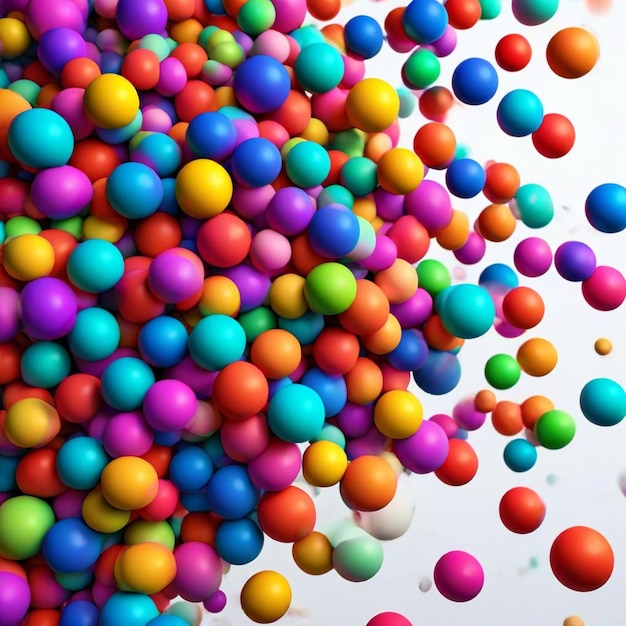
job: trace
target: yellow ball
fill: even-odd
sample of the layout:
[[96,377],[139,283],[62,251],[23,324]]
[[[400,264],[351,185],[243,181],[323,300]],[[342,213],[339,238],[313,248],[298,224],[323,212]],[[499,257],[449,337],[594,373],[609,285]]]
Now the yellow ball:
[[269,291],[269,302],[270,306],[275,313],[281,317],[288,319],[296,319],[305,314],[308,310],[308,304],[304,294],[305,282],[305,278],[299,275],[293,274],[285,274],[276,278],[272,284]]
[[311,118],[303,132],[301,134],[302,138],[309,141],[313,141],[322,145],[326,145],[329,140],[329,131],[322,121],[316,118]]
[[379,132],[390,127],[397,118],[400,110],[400,101],[396,90],[384,80],[376,78],[365,78],[354,85],[348,94],[346,104],[346,113],[353,126],[366,132]]
[[352,211],[357,217],[361,217],[371,223],[376,217],[376,204],[373,197],[361,197],[359,198],[355,198]]
[[61,425],[59,415],[55,408],[50,404],[38,398],[24,398],[14,403],[6,412],[4,428],[6,436],[10,442],[19,447],[24,448],[40,447],[50,442],[58,433]]
[[49,275],[54,267],[55,259],[54,249],[50,242],[41,236],[33,234],[23,234],[6,241],[3,252],[3,265],[8,274],[17,280],[24,281],[29,281]]
[[332,569],[332,546],[328,538],[322,533],[313,531],[306,537],[294,543],[292,547],[292,556],[295,563],[301,570],[310,575],[321,575],[326,573]]
[[177,570],[175,558],[171,550],[158,543],[147,542],[130,546],[122,550],[115,563],[114,571],[117,583],[126,587],[132,592],[150,595],[160,592],[173,581]]
[[125,527],[129,522],[131,515],[130,511],[126,510],[121,510],[110,505],[105,499],[100,488],[96,488],[89,493],[84,500],[82,506],[82,516],[86,524],[91,528],[97,532],[106,533],[114,533]]
[[414,434],[420,427],[423,417],[423,409],[420,401],[412,392],[403,390],[392,390],[383,394],[378,400],[374,409],[374,422],[379,431],[387,437],[394,439],[404,439]]
[[313,443],[308,446],[303,455],[302,466],[304,478],[310,484],[317,487],[328,487],[336,484],[340,481],[344,474],[348,464],[348,459],[344,450],[338,445],[330,441],[321,440]]
[[115,243],[121,239],[125,232],[126,228],[126,223],[124,219],[116,220],[104,220],[90,214],[85,220],[83,224],[83,239],[101,239],[111,243]]
[[230,176],[224,167],[215,161],[208,159],[196,159],[184,165],[177,175],[175,185],[175,192],[178,203],[186,214],[197,219],[207,219],[220,213],[226,209],[232,197],[233,191],[233,184]]
[[405,195],[416,189],[421,182],[424,176],[424,167],[422,162],[418,156],[411,150],[404,148],[393,148],[381,156],[378,162],[377,175],[380,186],[391,194]]
[[135,510],[145,507],[156,497],[158,489],[158,475],[153,466],[142,458],[130,456],[123,456],[114,459],[107,464],[102,473],[101,478],[102,493],[107,502],[116,508],[124,510]]
[[570,616],[564,619],[563,626],[585,626],[584,622],[581,617],[575,616]]
[[237,315],[239,311],[241,303],[241,295],[234,281],[227,277],[218,275],[209,277],[204,280],[201,299],[198,304],[198,308],[204,316],[215,314],[221,314],[233,317]]
[[522,370],[531,376],[540,377],[547,375],[556,367],[558,360],[558,352],[551,342],[542,338],[531,338],[523,343],[519,348],[517,354],[517,360]]
[[118,129],[126,126],[133,122],[139,110],[140,104],[138,93],[132,83],[119,74],[105,73],[92,80],[85,90],[83,98],[83,105],[86,114],[96,126],[106,129]]
[[607,338],[600,338],[595,341],[594,345],[594,349],[596,353],[602,356],[606,356],[612,351],[613,347],[612,342]]
[[269,570],[264,570],[255,574],[247,580],[242,589],[240,596],[241,607],[248,618],[257,623],[266,624],[276,621],[285,615],[290,606],[292,598],[291,588],[286,578],[277,572]]
[[0,18],[0,52],[4,58],[14,57],[25,53],[28,49],[32,41],[29,31],[23,22],[15,18],[10,17]]

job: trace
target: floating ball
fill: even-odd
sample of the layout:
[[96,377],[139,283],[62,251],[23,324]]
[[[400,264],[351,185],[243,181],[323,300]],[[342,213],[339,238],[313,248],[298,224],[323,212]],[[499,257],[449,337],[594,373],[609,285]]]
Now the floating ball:
[[609,339],[605,338],[598,338],[594,343],[594,349],[596,353],[602,356],[605,356],[611,353],[613,347],[612,343]]
[[326,93],[338,86],[344,75],[344,66],[341,55],[335,47],[325,42],[316,42],[302,48],[296,59],[294,66],[295,75],[300,85],[308,91],[314,94]]
[[533,490],[525,487],[516,487],[507,491],[500,500],[499,509],[500,518],[505,527],[512,532],[520,534],[525,534],[533,532],[540,526],[544,519],[546,511],[545,504],[538,494]]
[[508,389],[514,386],[518,382],[521,375],[521,369],[519,364],[515,358],[507,354],[496,354],[488,359],[485,365],[485,377],[488,383],[493,387],[497,389]]
[[545,240],[537,237],[529,237],[519,242],[516,247],[514,253],[514,263],[517,270],[522,274],[526,276],[533,277],[541,276],[547,272],[552,264],[553,256],[550,246]]
[[573,440],[576,430],[576,425],[574,420],[571,415],[561,410],[553,409],[543,414],[537,421],[534,427],[534,433],[542,446],[548,449],[559,449],[565,447]]
[[595,378],[586,383],[580,393],[579,402],[582,413],[590,422],[599,426],[612,426],[618,424],[626,415],[626,392],[621,385],[612,379],[604,378]]
[[531,60],[532,52],[531,46],[527,39],[522,35],[514,33],[503,36],[498,42],[495,49],[495,57],[498,64],[502,69],[511,72],[519,71],[525,68]]
[[537,451],[534,445],[527,440],[519,438],[511,441],[505,446],[503,454],[504,461],[508,468],[515,472],[525,472],[529,470],[535,465],[537,458]]
[[446,172],[445,179],[446,185],[449,191],[454,195],[461,198],[471,198],[476,196],[482,191],[486,181],[486,176],[484,168],[476,161],[470,158],[463,158],[453,160],[448,167]]
[[316,531],[313,531],[304,538],[295,542],[292,547],[292,553],[293,559],[296,564],[301,570],[310,575],[321,575],[326,573],[332,569],[332,546],[326,535]]
[[452,76],[452,88],[455,95],[461,102],[470,105],[479,105],[484,104],[493,98],[498,88],[498,75],[492,64],[484,59],[473,57],[462,61],[455,69]]
[[532,134],[539,129],[543,120],[543,106],[540,100],[533,92],[523,89],[516,89],[506,94],[501,100],[497,109],[497,120],[500,127],[505,133],[514,137],[520,137]]
[[467,284],[453,286],[444,292],[445,296],[441,296],[441,306],[438,306],[439,298],[435,303],[444,326],[448,332],[457,337],[465,339],[471,339],[485,334],[493,324],[495,317],[495,308],[492,298],[486,290],[479,286]]
[[354,459],[350,462],[340,482],[340,489],[341,495],[347,505],[354,510],[365,511],[373,511],[378,510],[389,504],[396,492],[397,486],[397,478],[391,466],[382,458],[369,455],[365,455]]
[[288,611],[291,604],[292,594],[290,586],[286,578],[277,572],[268,570],[264,570],[255,574],[247,580],[241,591],[240,597],[241,607],[248,618],[257,623],[265,624],[273,622],[281,618]]
[[580,78],[592,70],[599,58],[599,44],[593,34],[584,28],[578,27],[569,27],[558,31],[549,41],[546,50],[546,56],[549,66],[556,75],[569,79]]
[[443,5],[435,0],[413,0],[406,7],[402,16],[402,25],[407,35],[414,41],[419,44],[423,44],[432,43],[438,40],[444,33],[448,24],[448,15]]
[[412,626],[412,623],[405,617],[395,612],[388,611],[386,612],[380,613],[369,620],[366,626]]
[[378,54],[382,48],[384,40],[383,31],[377,20],[367,15],[357,15],[346,22],[344,29],[344,36],[347,49],[352,53],[364,59],[372,58]]
[[614,183],[606,183],[596,187],[590,192],[585,201],[585,214],[588,221],[596,230],[606,233],[615,233],[623,231],[626,226],[626,189],[621,185]]
[[334,547],[332,555],[333,567],[341,577],[352,582],[362,582],[370,579],[378,573],[383,563],[383,550],[381,544],[375,539],[366,535],[365,537],[356,537],[341,541]]
[[533,338],[524,342],[518,349],[516,357],[522,370],[529,375],[539,377],[548,375],[556,366],[558,359],[558,354],[556,349],[550,341],[542,338]]
[[469,553],[462,551],[452,551],[443,555],[437,562],[434,569],[434,583],[440,593],[449,600],[456,602],[467,602],[476,597],[482,589],[484,582],[484,573],[482,567],[477,559]]
[[556,14],[559,4],[558,0],[513,0],[512,7],[515,18],[521,23],[528,26],[536,26],[544,23],[551,19]]
[[561,114],[555,113],[545,114],[542,122],[537,130],[532,133],[532,138],[533,144],[538,152],[544,157],[553,159],[565,156],[574,146],[576,135],[575,129],[572,123],[568,118]]
[[248,518],[243,518],[238,520],[225,520],[219,525],[215,538],[215,547],[219,556],[228,563],[235,565],[241,565],[252,562],[260,553],[264,542],[264,535],[256,522]]
[[620,307],[626,297],[626,280],[621,272],[613,267],[605,266],[597,266],[590,277],[583,281],[582,286],[582,290],[583,296],[588,304],[595,309],[602,311],[609,311]]
[[580,282],[590,278],[593,274],[596,268],[596,256],[592,249],[585,242],[569,241],[560,245],[557,249],[554,256],[555,267],[558,273],[566,280],[576,282]]
[[554,216],[554,209],[553,202],[549,193],[544,187],[536,184],[527,184],[519,187],[514,195],[515,206],[522,222],[530,228],[541,228],[550,223]]

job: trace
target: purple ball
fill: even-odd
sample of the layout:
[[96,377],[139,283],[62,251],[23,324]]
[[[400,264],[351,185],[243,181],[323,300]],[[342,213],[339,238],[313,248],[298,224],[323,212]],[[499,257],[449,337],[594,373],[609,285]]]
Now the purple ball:
[[255,486],[266,491],[280,491],[291,485],[296,479],[301,468],[302,455],[297,444],[284,441],[275,437],[270,440],[268,445],[260,455],[250,461],[248,465],[249,476]]
[[198,401],[193,391],[188,385],[181,381],[173,379],[164,379],[153,384],[145,395],[143,402],[143,411],[146,422],[154,429],[166,432],[174,432],[185,428],[192,420],[198,409]]
[[174,551],[174,555],[177,566],[177,572],[173,584],[174,588],[182,598],[190,602],[202,602],[212,597],[219,589],[222,579],[222,562],[214,548],[208,544],[192,541],[181,543]]
[[357,438],[366,435],[370,430],[374,424],[373,417],[373,403],[363,405],[347,402],[336,417],[337,425],[347,438]]
[[204,278],[204,269],[199,259],[194,259],[191,253],[174,247],[157,255],[151,263],[148,272],[148,283],[152,292],[163,302],[177,304],[192,297],[202,289]]
[[460,428],[469,431],[478,430],[484,423],[486,418],[486,414],[476,410],[474,406],[474,402],[473,398],[470,398],[457,403],[453,410],[453,418]]
[[249,139],[260,137],[258,125],[253,119],[247,118],[237,118],[232,121],[236,131],[236,146]]
[[70,126],[75,140],[83,139],[89,136],[93,131],[95,127],[93,123],[87,116],[84,111],[83,104],[84,89],[75,87],[64,89],[55,96],[51,105],[53,110],[64,118]]
[[60,27],[67,27],[79,33],[84,33],[86,26],[86,17],[74,1],[70,0],[58,0],[54,2],[50,2],[50,0],[30,0],[26,9],[26,23],[31,33],[35,38],[39,38],[42,34],[49,30]]
[[0,571],[0,624],[12,625],[21,623],[27,612],[31,601],[31,594],[28,582],[25,578],[13,573]]
[[64,27],[57,27],[46,31],[40,38],[38,43],[37,52],[39,59],[44,67],[53,74],[59,74],[67,62],[75,58],[84,58],[87,54],[87,49],[86,44],[81,34],[72,28]]
[[387,191],[380,187],[375,190],[373,195],[376,207],[376,215],[386,221],[394,222],[404,215],[404,196],[400,194],[394,194]]
[[422,422],[418,430],[408,438],[395,440],[393,445],[393,449],[400,462],[410,471],[420,474],[424,474],[435,471],[444,463],[448,455],[449,447],[448,436],[442,427],[434,421],[427,420]]
[[235,267],[226,269],[223,274],[232,280],[236,285],[241,295],[240,311],[244,312],[254,309],[262,305],[265,301],[270,289],[271,283],[270,277],[257,270],[249,264],[241,264]]
[[384,270],[390,267],[395,261],[398,255],[397,246],[390,238],[383,234],[377,232],[374,252],[368,257],[361,262],[362,266],[370,271],[376,272]]
[[171,368],[165,370],[164,375],[166,378],[179,380],[185,382],[195,393],[199,399],[211,397],[213,384],[215,379],[219,373],[219,371],[210,372],[195,363],[190,356],[186,356],[182,361]]
[[51,340],[60,338],[68,334],[74,326],[77,312],[77,299],[73,290],[64,281],[50,277],[43,277],[29,282],[23,289],[20,295],[20,301],[22,324],[25,331],[31,338],[38,340]]
[[315,203],[308,193],[298,187],[285,187],[278,190],[268,203],[265,214],[268,224],[272,229],[286,236],[292,236],[300,234],[307,228],[315,213]]
[[409,299],[402,303],[391,305],[390,312],[396,317],[403,328],[418,328],[422,327],[432,314],[433,306],[433,300],[429,293],[422,288],[418,288],[414,294]]
[[148,34],[162,34],[165,30],[167,24],[168,18],[167,8],[162,0],[119,0],[117,4],[116,13],[116,20],[120,31],[127,39],[132,40],[139,39]]
[[444,57],[450,55],[455,49],[457,45],[457,34],[455,29],[449,25],[448,25],[442,36],[429,46],[437,57]]
[[165,96],[173,96],[179,93],[184,88],[187,83],[187,74],[184,66],[181,61],[173,57],[169,57],[160,62],[160,74],[156,90],[161,94]]
[[19,311],[19,303],[20,297],[17,291],[9,287],[0,286],[0,342],[6,342],[12,339],[16,335],[20,328]]
[[481,261],[484,256],[486,249],[486,243],[484,238],[476,232],[471,231],[465,244],[460,248],[453,252],[456,259],[460,262],[466,265],[472,265]]
[[536,237],[529,237],[519,242],[514,251],[514,263],[517,270],[522,274],[529,277],[536,277],[545,274],[549,269],[552,263],[553,257],[551,249],[548,243],[543,239]]
[[84,492],[71,489],[67,489],[61,494],[54,498],[52,505],[57,520],[72,518],[80,518],[82,515],[82,506],[86,493]]
[[374,426],[363,436],[353,439],[347,441],[345,450],[347,455],[350,460],[366,455],[379,455],[386,447],[388,440],[386,436],[384,435]]
[[31,198],[38,210],[48,218],[61,220],[77,216],[89,205],[93,196],[93,188],[90,180],[85,173],[77,168],[67,165],[50,168],[40,171],[34,178],[31,188]]
[[465,551],[452,551],[443,555],[437,562],[434,569],[434,583],[441,594],[449,600],[456,602],[466,602],[477,596],[482,589],[484,582],[484,573],[481,565],[475,557]]
[[405,196],[404,209],[407,214],[412,215],[431,233],[438,231],[448,225],[452,219],[453,215],[453,210],[450,196],[445,187],[433,180],[423,180],[417,188],[409,193]]
[[576,241],[569,241],[562,244],[557,249],[554,256],[554,261],[556,269],[560,276],[566,280],[574,282],[580,282],[590,278],[596,268],[596,256],[592,249],[585,243]]
[[449,439],[455,437],[460,429],[457,424],[452,418],[452,417],[446,414],[436,414],[430,417],[428,421],[431,421],[439,425],[444,431],[446,435]]
[[215,594],[203,602],[203,605],[206,610],[211,613],[218,613],[222,611],[225,607],[227,603],[227,598],[226,594],[222,590],[218,590]]
[[140,412],[130,412],[117,413],[108,419],[105,424],[102,439],[106,451],[111,457],[130,456],[142,456],[151,448],[153,441],[153,433]]

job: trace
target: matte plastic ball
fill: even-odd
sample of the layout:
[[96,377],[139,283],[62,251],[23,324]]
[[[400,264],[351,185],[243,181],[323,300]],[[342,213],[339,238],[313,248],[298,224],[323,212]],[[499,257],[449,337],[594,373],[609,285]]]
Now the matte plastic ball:
[[109,459],[101,442],[91,437],[79,436],[66,441],[60,448],[56,458],[56,469],[62,482],[72,489],[81,490],[88,490],[93,488],[99,483],[101,474]]
[[146,393],[143,400],[143,413],[148,424],[153,428],[160,431],[171,432],[180,430],[188,426],[198,410],[198,403],[195,393],[186,383],[173,379],[161,379],[153,384]]
[[31,184],[31,198],[38,210],[47,217],[54,220],[62,220],[75,217],[83,212],[91,202],[93,195],[93,189],[90,179],[79,169],[66,164],[58,167],[49,168],[38,173]]
[[579,399],[580,406],[584,416],[591,422],[599,426],[612,426],[618,424],[626,415],[626,393],[621,385],[615,381],[607,378],[596,378],[586,383],[581,391]]
[[292,596],[291,588],[286,578],[277,572],[268,570],[264,570],[255,574],[248,579],[241,590],[240,601],[242,609],[248,618],[257,623],[264,624],[275,622],[286,614],[291,604]]
[[101,293],[114,287],[122,277],[124,273],[124,259],[119,249],[110,242],[99,239],[91,239],[80,243],[73,249],[68,259],[67,268],[68,276],[74,285],[83,291],[91,293]]
[[232,520],[243,518],[254,509],[258,501],[258,493],[245,468],[237,465],[230,465],[216,470],[210,481],[206,493],[210,510],[222,518]]
[[151,368],[140,359],[132,357],[123,357],[114,361],[107,366],[102,375],[102,394],[105,401],[113,408],[123,411],[135,410],[140,407],[147,392],[155,381],[155,375]]
[[500,518],[505,527],[512,532],[520,534],[527,534],[536,530],[542,523],[544,519],[546,511],[546,505],[539,495],[533,490],[526,487],[516,487],[508,490],[502,497],[499,506],[499,512]]
[[256,55],[246,59],[235,71],[233,79],[233,87],[237,99],[244,108],[252,113],[267,113],[278,109],[285,101],[289,95],[291,83],[289,75],[283,64],[268,55]]
[[22,560],[32,557],[40,552],[42,542],[46,534],[55,522],[55,516],[52,508],[46,501],[35,497],[24,495],[19,495],[8,499],[0,505],[0,556],[12,560]]
[[614,555],[612,547],[604,535],[592,528],[584,526],[574,526],[565,530],[557,536],[552,545],[550,552],[550,564],[555,577],[566,587],[575,591],[582,592],[593,591],[603,586],[611,577],[614,567]]
[[22,379],[28,384],[34,387],[52,388],[57,386],[70,372],[71,362],[67,350],[61,345],[55,342],[41,341],[28,346],[23,352],[20,365]]
[[44,108],[34,108],[19,113],[12,121],[8,131],[8,141],[11,152],[23,164],[34,169],[41,169],[63,166],[69,161],[74,149],[74,137],[70,126],[62,116],[50,109]]
[[527,26],[536,26],[544,23],[551,19],[556,14],[559,4],[559,0],[513,0],[512,7],[515,18],[521,23]]
[[28,581],[18,574],[6,571],[0,571],[0,609],[1,615],[0,619],[3,624],[16,624],[21,623],[27,612],[31,601],[31,592]]
[[168,10],[166,4],[161,0],[119,0],[116,5],[115,16],[116,21],[121,33],[131,41],[138,39],[150,34],[160,34],[164,31],[167,24],[168,16]]
[[[270,399],[267,415],[268,424],[273,433],[282,440],[294,443],[302,443],[311,439],[316,436],[324,425],[325,413],[324,404],[319,394],[314,390],[303,384],[294,383],[280,388]],[[298,406],[298,420],[293,419],[293,406]]]
[[471,339],[485,334],[493,324],[495,317],[495,308],[492,298],[486,290],[479,286],[467,284],[453,286],[443,300],[439,313],[444,327],[454,336],[465,339]]
[[328,258],[338,259],[347,255],[357,244],[360,230],[358,220],[352,211],[340,205],[331,204],[320,208],[315,213],[310,223],[307,233],[311,247],[319,254]]
[[576,423],[571,415],[563,411],[557,409],[553,409],[543,414],[537,421],[534,428],[534,432],[540,444],[544,447],[551,450],[560,449],[566,446],[573,440],[576,430]]
[[456,159],[448,166],[445,177],[446,186],[453,195],[463,198],[470,198],[476,196],[482,191],[486,181],[486,174],[484,169],[476,160],[469,158]]
[[373,57],[381,51],[384,39],[384,34],[382,29],[377,20],[367,15],[357,15],[346,22],[344,29],[344,36],[347,49],[352,53],[364,59],[368,59]]
[[233,192],[233,182],[229,174],[221,164],[211,159],[196,159],[185,164],[177,174],[175,186],[175,193],[177,201],[184,212],[191,217],[199,219],[208,219],[217,215],[226,209],[232,198]]
[[440,425],[433,421],[427,420],[422,422],[417,432],[405,439],[394,440],[393,450],[403,466],[415,473],[424,474],[435,471],[444,463],[448,455],[449,446],[447,434]]
[[105,309],[93,307],[79,311],[76,317],[76,321],[68,337],[69,348],[76,357],[88,361],[97,361],[109,357],[119,346],[121,333],[120,328],[115,316]]
[[602,356],[606,356],[606,355],[610,354],[613,348],[612,342],[607,338],[598,338],[594,343],[594,349],[596,353]]
[[456,602],[467,602],[476,597],[482,589],[484,582],[484,574],[481,564],[473,555],[463,551],[452,551],[443,555],[437,562],[434,569],[434,583],[440,593],[449,600]]
[[455,69],[452,76],[452,88],[455,95],[461,102],[470,105],[479,105],[484,104],[493,98],[498,88],[498,78],[497,73],[492,64],[482,58],[472,57],[461,62]]
[[327,150],[322,146],[315,142],[311,141],[302,141],[293,146],[286,155],[285,162],[285,170],[289,178],[294,184],[306,189],[312,188],[323,183],[326,179],[330,171],[331,165]]
[[514,386],[518,382],[521,375],[521,369],[519,364],[515,358],[507,354],[496,354],[488,359],[485,365],[485,377],[490,385],[497,389],[508,389]]
[[306,537],[294,543],[292,547],[292,553],[293,559],[297,566],[307,574],[315,576],[324,574],[328,572],[332,569],[332,552],[333,548],[327,536],[317,531],[314,531]]
[[143,594],[123,592],[115,592],[103,605],[100,613],[99,622],[99,626],[114,626],[121,623],[127,624],[129,626],[144,626],[151,620],[159,615],[159,610],[150,596]]
[[596,230],[606,233],[615,233],[623,231],[626,226],[626,189],[621,185],[614,183],[605,183],[594,188],[587,197],[585,203],[585,214],[588,221]]
[[402,24],[407,35],[414,41],[419,44],[425,44],[432,43],[439,39],[444,33],[448,24],[448,16],[444,6],[435,0],[413,0],[406,7],[402,16]]
[[[114,73],[105,73],[98,76],[87,85],[83,98],[83,104],[85,112],[91,121],[97,126],[104,129],[120,129],[129,125],[134,121],[139,110],[140,102],[138,94],[132,83],[122,76]],[[131,5],[131,0],[127,2]]]
[[28,448],[41,446],[47,444],[58,434],[60,427],[60,418],[55,406],[37,397],[23,397],[15,402],[7,409],[5,419],[4,432],[9,442],[21,448]]
[[504,461],[508,468],[515,472],[525,472],[531,469],[535,464],[538,456],[536,448],[532,443],[525,439],[518,438],[511,441],[505,446],[503,454]]
[[542,123],[543,119],[543,106],[540,100],[533,92],[523,89],[516,89],[506,94],[501,100],[497,109],[497,120],[500,127],[506,134],[515,137],[520,137],[529,135],[538,130]]
[[521,241],[516,247],[514,253],[514,263],[517,270],[525,276],[534,277],[540,276],[546,273],[549,269],[552,263],[553,257],[551,249],[548,243],[543,239],[536,237],[529,237]]
[[261,137],[253,137],[242,142],[235,148],[231,156],[231,172],[235,180],[246,187],[258,188],[274,182],[281,170],[282,160],[279,149],[270,141]]
[[346,102],[346,113],[351,123],[357,128],[366,132],[380,132],[390,127],[397,118],[400,107],[399,97],[395,89],[386,81],[376,78],[365,78],[352,87],[348,94]]
[[324,42],[316,42],[302,48],[297,57],[294,66],[295,75],[298,82],[304,89],[314,94],[326,93],[338,86],[344,75],[344,64],[340,52],[333,46]]
[[110,461],[102,472],[101,477],[102,492],[108,503],[117,508],[124,510],[136,510],[148,505],[156,497],[158,490],[158,476],[153,466],[147,461],[139,457],[121,456]]
[[163,185],[160,178],[153,169],[142,163],[126,162],[116,167],[107,179],[106,186],[106,193],[107,199],[116,212],[129,219],[142,219],[154,213],[159,207],[163,199]]
[[540,185],[534,184],[527,184],[520,186],[515,195],[515,202],[521,221],[530,228],[541,228],[550,223],[554,216],[554,207],[552,199],[548,191]]
[[585,242],[569,241],[560,245],[557,249],[554,256],[555,267],[560,276],[566,280],[576,282],[580,282],[589,279],[593,274],[596,268],[596,256],[592,249]]
[[229,316],[217,314],[205,317],[196,324],[189,336],[189,352],[193,360],[202,367],[208,370],[220,370],[229,363],[236,361],[241,358],[246,346],[246,336],[241,324]]
[[149,364],[155,367],[162,368],[172,367],[181,361],[187,354],[188,333],[183,323],[174,317],[166,316],[159,316],[147,322],[139,331],[138,342],[138,349],[143,359]]
[[333,550],[332,559],[334,569],[341,577],[352,582],[363,582],[372,578],[378,573],[383,563],[383,551],[382,546],[375,538],[367,536],[348,539],[337,544]]
[[215,538],[215,548],[219,556],[227,563],[234,565],[243,565],[251,562],[257,558],[261,551],[264,543],[264,534],[256,523],[251,518],[244,518],[237,520],[225,520],[219,525]]
[[580,27],[569,27],[558,31],[550,40],[546,48],[546,56],[548,64],[554,73],[561,77],[569,79],[579,78],[590,72],[597,62],[600,51],[598,42],[594,35],[588,30]]
[[[70,332],[76,320],[77,310],[77,298],[72,289],[60,279],[48,277],[44,277],[32,281],[23,288],[20,295],[21,317],[24,330],[31,338],[38,340],[50,340],[57,339],[66,335]],[[45,311],[45,316],[41,313]]]
[[195,116],[190,122],[185,135],[187,143],[193,154],[197,157],[219,161],[229,156],[237,144],[237,130],[232,120],[218,111],[208,111]]
[[582,283],[582,290],[583,296],[588,304],[596,310],[604,311],[608,311],[616,309],[621,306],[626,298],[626,280],[621,272],[615,268],[608,266],[597,266],[592,275]]

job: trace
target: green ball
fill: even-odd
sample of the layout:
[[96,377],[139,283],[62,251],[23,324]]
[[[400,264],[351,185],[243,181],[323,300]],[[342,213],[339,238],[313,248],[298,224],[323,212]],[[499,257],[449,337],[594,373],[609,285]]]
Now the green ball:
[[412,53],[404,64],[402,70],[403,80],[408,87],[419,90],[427,88],[437,81],[439,77],[441,68],[439,59],[433,52],[425,48],[419,48]]
[[8,89],[20,95],[29,102],[32,106],[36,106],[37,99],[41,90],[41,87],[33,81],[26,79],[20,79],[13,82],[9,85]]
[[415,110],[417,105],[417,98],[410,90],[405,87],[398,87],[397,91],[400,101],[400,110],[398,116],[400,119],[405,119],[411,116]]
[[559,4],[559,0],[515,0],[513,3],[513,13],[517,20],[523,24],[529,26],[536,26],[544,23],[551,19],[556,14]]
[[547,412],[538,419],[534,428],[534,432],[540,444],[545,448],[553,450],[560,449],[566,446],[573,440],[576,430],[576,425],[572,416],[561,410],[554,409]]
[[332,547],[335,548],[340,544],[353,539],[367,539],[371,537],[367,532],[355,524],[352,520],[344,518],[333,522],[332,524],[323,530]]
[[63,588],[69,591],[79,591],[88,587],[92,582],[94,578],[94,575],[92,571],[88,569],[88,570],[76,573],[69,573],[55,572],[55,579]]
[[73,217],[61,220],[52,220],[50,226],[53,228],[65,231],[74,236],[78,240],[82,240],[84,218],[80,216]]
[[124,542],[129,545],[134,545],[146,542],[158,543],[173,551],[176,541],[175,533],[167,521],[152,522],[143,520],[137,520],[127,527],[123,536]]
[[267,307],[259,307],[242,313],[238,316],[237,320],[243,329],[248,343],[252,343],[260,334],[266,331],[277,327],[277,317],[273,311]]
[[35,220],[25,216],[19,216],[9,219],[5,224],[5,235],[7,238],[12,237],[16,237],[25,234],[39,234],[42,230],[41,225]]
[[502,0],[479,0],[481,7],[481,20],[489,20],[494,19],[500,15],[502,7]]
[[333,46],[324,42],[314,42],[301,49],[294,65],[294,70],[297,81],[305,90],[315,94],[326,93],[338,86],[344,75],[344,64],[340,52]]
[[342,431],[338,427],[328,424],[327,424],[310,440],[310,444],[317,441],[329,441],[336,444],[343,449],[345,449],[346,443],[346,438]]
[[317,265],[306,277],[304,293],[311,310],[322,315],[337,315],[348,309],[356,297],[357,286],[355,277],[347,267],[334,261]]
[[358,538],[349,539],[340,543],[333,549],[332,558],[333,567],[342,578],[352,582],[362,582],[371,579],[381,569],[383,562],[383,550],[381,544],[372,537]]
[[548,191],[541,185],[531,183],[520,186],[517,191],[514,198],[519,217],[523,224],[530,228],[535,229],[546,227],[552,221],[555,212],[552,199]]
[[340,174],[341,183],[356,197],[363,197],[373,192],[378,185],[377,170],[377,164],[367,157],[358,156],[350,158],[342,167]]
[[28,346],[23,352],[20,365],[23,381],[34,387],[50,388],[55,387],[65,378],[69,375],[71,367],[71,361],[68,351],[60,344],[53,341],[41,341]]
[[350,130],[341,131],[335,134],[329,146],[329,150],[338,150],[346,154],[351,157],[362,157],[365,147],[365,137],[362,131],[355,129],[348,129]]
[[6,500],[0,507],[0,557],[16,560],[21,560],[29,558],[40,552],[42,542],[47,532],[55,524],[55,515],[49,504],[42,500],[31,496],[21,495]]
[[417,266],[418,286],[426,291],[434,298],[442,291],[451,285],[452,279],[449,271],[443,263],[433,259],[427,259],[419,262]]
[[340,204],[350,209],[352,209],[354,205],[354,197],[350,191],[343,186],[338,184],[334,184],[324,188],[317,198],[316,200],[318,209],[329,204]]
[[138,48],[145,49],[152,51],[157,57],[160,63],[170,55],[170,48],[166,39],[160,35],[156,34],[148,34],[141,38]]
[[486,380],[492,387],[502,390],[511,388],[519,381],[521,374],[521,368],[517,360],[513,357],[507,354],[497,354],[488,359],[484,371]]
[[240,29],[245,33],[253,37],[271,28],[276,18],[276,11],[274,6],[270,0],[247,0],[241,7],[237,15],[237,23]]

